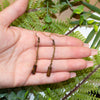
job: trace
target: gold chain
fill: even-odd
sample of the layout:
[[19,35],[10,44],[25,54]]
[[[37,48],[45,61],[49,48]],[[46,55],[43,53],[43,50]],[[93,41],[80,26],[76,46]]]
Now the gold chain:
[[37,67],[38,57],[39,47],[40,41],[40,37],[38,37],[38,42],[37,47],[36,60],[35,65],[33,67],[32,73],[35,74],[36,72]]
[[52,38],[53,45],[54,51],[53,49],[53,54],[51,60],[51,62],[48,68],[47,73],[47,77],[50,77],[52,69],[52,64],[54,59],[55,51],[55,42]]

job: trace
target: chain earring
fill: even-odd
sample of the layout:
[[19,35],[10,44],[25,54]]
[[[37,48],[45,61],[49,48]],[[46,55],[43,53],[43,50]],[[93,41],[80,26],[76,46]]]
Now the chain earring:
[[38,57],[39,47],[40,41],[40,37],[38,37],[38,39],[37,44],[38,42],[37,47],[36,60],[35,65],[33,67],[32,73],[35,74],[36,72],[37,67]]
[[47,77],[50,77],[52,69],[52,64],[54,59],[55,51],[55,42],[52,38],[53,45],[54,51],[53,49],[53,54],[51,60],[51,62],[48,68],[47,73]]

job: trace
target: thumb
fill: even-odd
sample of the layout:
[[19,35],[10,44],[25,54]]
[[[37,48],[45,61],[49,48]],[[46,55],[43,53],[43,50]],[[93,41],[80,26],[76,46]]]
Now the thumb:
[[29,0],[16,0],[15,2],[8,7],[2,11],[0,13],[0,25],[6,26],[6,27],[10,25],[13,21],[24,13],[27,7],[28,3]]

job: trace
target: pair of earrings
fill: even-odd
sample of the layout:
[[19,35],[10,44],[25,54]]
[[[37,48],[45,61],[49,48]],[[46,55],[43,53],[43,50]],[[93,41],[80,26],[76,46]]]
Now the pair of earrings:
[[[53,54],[51,60],[51,62],[48,68],[47,73],[47,77],[50,77],[52,69],[52,65],[55,53],[55,41],[52,39],[51,38],[53,45],[53,49],[54,47]],[[37,52],[36,59],[36,61],[33,67],[32,73],[35,74],[36,73],[37,65],[38,57],[39,47],[40,41],[40,37],[38,37]]]

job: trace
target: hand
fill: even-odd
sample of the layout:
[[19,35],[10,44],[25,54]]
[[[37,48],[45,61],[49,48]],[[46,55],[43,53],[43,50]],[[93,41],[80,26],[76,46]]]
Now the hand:
[[[70,71],[80,70],[89,67],[93,65],[93,62],[88,62],[80,58],[86,57],[97,54],[97,51],[93,49],[93,50],[88,48],[84,46],[83,42],[75,38],[66,36],[57,36],[54,34],[51,35],[51,38],[55,40],[56,48],[55,55],[52,67],[52,72],[50,77],[47,77],[46,74],[48,67],[50,63],[53,51],[52,41],[51,40],[49,36],[46,36],[51,33],[49,33],[32,31],[16,27],[9,26],[14,20],[25,12],[28,2],[28,0],[16,0],[13,4],[5,9],[1,12],[0,13],[0,88],[18,87],[22,86],[33,85],[45,84],[59,82],[64,81],[76,76],[76,74],[71,72],[70,74]],[[36,32],[39,38],[40,37],[39,57],[37,65],[37,71],[35,75],[32,74],[32,70],[36,60],[36,52],[37,38],[35,34]]]

